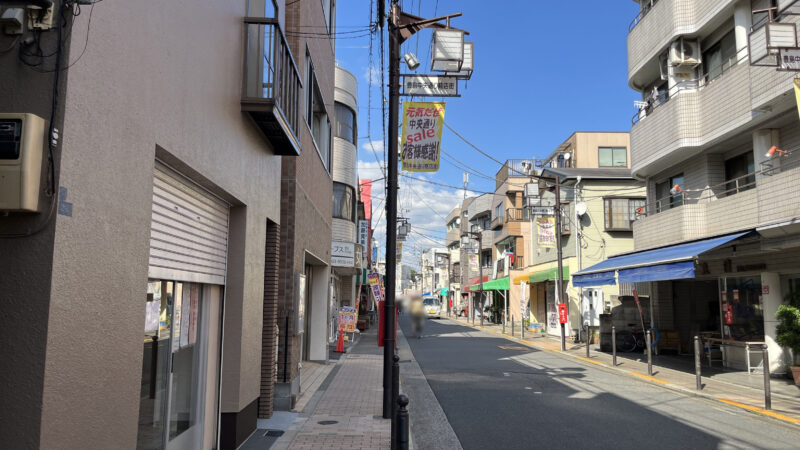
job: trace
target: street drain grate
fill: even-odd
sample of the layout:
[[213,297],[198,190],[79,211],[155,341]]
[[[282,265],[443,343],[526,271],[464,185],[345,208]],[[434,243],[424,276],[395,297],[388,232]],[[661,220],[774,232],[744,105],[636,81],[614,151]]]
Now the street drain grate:
[[319,421],[318,424],[323,425],[331,425],[339,423],[337,422],[339,421],[331,420],[322,420],[324,421]]
[[280,430],[269,430],[263,435],[266,437],[279,437],[283,435],[284,433],[284,431]]

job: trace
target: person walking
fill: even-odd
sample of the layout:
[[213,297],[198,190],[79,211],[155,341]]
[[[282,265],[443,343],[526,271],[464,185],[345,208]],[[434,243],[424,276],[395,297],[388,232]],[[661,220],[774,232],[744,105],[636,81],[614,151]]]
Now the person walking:
[[424,325],[425,317],[425,312],[423,302],[420,297],[416,297],[411,300],[411,305],[410,310],[412,317],[412,326],[414,334],[417,338],[421,338],[422,333],[422,329]]

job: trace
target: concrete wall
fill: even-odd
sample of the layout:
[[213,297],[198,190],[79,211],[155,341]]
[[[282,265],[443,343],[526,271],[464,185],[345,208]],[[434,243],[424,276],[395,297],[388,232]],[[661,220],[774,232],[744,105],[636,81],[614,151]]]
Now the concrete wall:
[[[45,448],[106,448],[135,446],[137,432],[144,312],[142,305],[147,279],[153,167],[158,157],[232,203],[230,249],[225,304],[226,318],[221,411],[238,412],[254,401],[259,395],[265,229],[268,218],[277,222],[280,160],[240,109],[241,94],[244,2],[195,3],[184,0],[167,3],[148,1],[143,3],[107,2],[95,5],[86,53],[67,72],[64,124],[61,128],[59,185],[66,188],[73,215],[57,215],[52,226],[22,248],[13,245],[3,250],[3,263],[24,267],[26,255],[36,255],[33,271],[13,279],[25,291],[12,296],[39,306],[16,309],[18,322],[27,329],[14,335],[16,353],[29,346],[30,363],[23,363],[5,386],[28,397],[12,403],[20,406],[18,427],[27,434],[25,441],[3,440],[7,445],[26,447],[39,436],[38,446]],[[34,75],[14,62],[14,51],[2,65],[3,80],[30,80],[29,86],[16,86],[17,109],[32,109],[45,117],[47,75]],[[71,42],[85,42],[89,15],[85,7],[72,30]]]

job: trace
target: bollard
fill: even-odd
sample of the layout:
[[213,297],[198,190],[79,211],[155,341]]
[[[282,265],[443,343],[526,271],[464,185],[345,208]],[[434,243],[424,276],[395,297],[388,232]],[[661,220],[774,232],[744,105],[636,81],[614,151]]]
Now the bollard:
[[514,318],[512,314],[511,331],[512,338],[514,335]]
[[502,321],[503,323],[502,330],[502,334],[505,334],[506,332],[506,319],[504,316]]
[[586,341],[586,357],[589,358],[590,356],[590,351],[589,344],[590,346],[589,329],[589,324],[585,325],[586,333],[585,331]]
[[525,324],[525,320],[523,319],[521,322],[521,338],[524,339],[525,337],[525,328],[526,328]]
[[391,450],[408,450],[409,446],[409,417],[407,407],[409,402],[408,398],[404,393],[398,396],[397,404],[398,404],[396,419],[397,429],[395,438],[392,442]]
[[763,344],[762,349],[763,370],[764,376],[764,385],[765,407],[766,411],[771,409],[771,399],[770,378],[770,374],[768,352],[768,346]]
[[[399,357],[396,353],[393,355],[392,372],[392,398],[397,400],[399,391]],[[396,421],[398,406],[398,402],[394,401],[392,404],[391,418],[392,416],[391,431],[391,436],[393,443],[397,433],[397,426]]]
[[651,336],[651,330],[647,330],[646,333],[647,358],[648,364],[648,376],[652,376],[653,372],[652,371],[652,359]]
[[615,326],[612,325],[612,337],[611,335],[612,343],[612,364],[615,368],[617,366],[616,343],[616,333]]
[[696,390],[702,390],[701,375],[701,342],[699,337],[695,335],[694,340],[695,366],[696,378]]

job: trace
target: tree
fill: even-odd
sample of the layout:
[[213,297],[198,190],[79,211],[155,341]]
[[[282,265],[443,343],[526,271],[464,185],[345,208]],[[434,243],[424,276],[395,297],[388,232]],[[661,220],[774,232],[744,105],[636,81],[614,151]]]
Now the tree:
[[800,354],[800,293],[792,293],[787,296],[787,304],[780,305],[776,313],[776,317],[780,322],[777,327],[777,332],[776,341],[779,345],[791,349],[793,356],[793,365],[796,365]]

